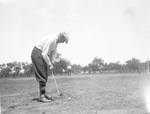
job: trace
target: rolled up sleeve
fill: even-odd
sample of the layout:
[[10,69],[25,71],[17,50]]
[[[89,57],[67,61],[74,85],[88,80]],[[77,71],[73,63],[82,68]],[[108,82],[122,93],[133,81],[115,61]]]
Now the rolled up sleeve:
[[49,67],[50,65],[51,67],[51,62],[49,56],[49,52],[51,52],[50,49],[51,49],[50,44],[50,42],[46,42],[46,43],[43,47],[42,54],[43,58]]
[[54,63],[57,56],[57,50],[56,48],[53,52],[52,50],[52,55],[51,62]]

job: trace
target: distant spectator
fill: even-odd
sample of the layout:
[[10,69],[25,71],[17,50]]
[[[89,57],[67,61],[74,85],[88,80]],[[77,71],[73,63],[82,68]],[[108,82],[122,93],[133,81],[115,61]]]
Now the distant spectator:
[[71,70],[72,68],[69,64],[67,67],[68,76],[71,76]]

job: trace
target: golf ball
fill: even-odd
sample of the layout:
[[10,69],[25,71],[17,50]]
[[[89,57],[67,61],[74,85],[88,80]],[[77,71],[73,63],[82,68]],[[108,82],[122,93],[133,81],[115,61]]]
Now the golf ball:
[[67,98],[70,100],[71,98],[72,97]]

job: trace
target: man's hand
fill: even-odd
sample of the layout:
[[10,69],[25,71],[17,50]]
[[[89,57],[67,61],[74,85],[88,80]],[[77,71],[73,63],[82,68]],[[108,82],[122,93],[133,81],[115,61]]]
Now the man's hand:
[[62,59],[58,58],[54,60],[56,61],[54,62],[58,62]]
[[52,63],[49,67],[50,71],[51,69],[52,71],[53,67]]

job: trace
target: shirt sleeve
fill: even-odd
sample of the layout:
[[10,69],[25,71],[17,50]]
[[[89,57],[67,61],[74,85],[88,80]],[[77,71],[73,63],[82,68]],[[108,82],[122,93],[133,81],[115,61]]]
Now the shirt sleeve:
[[43,47],[42,54],[43,58],[49,67],[50,65],[51,67],[51,62],[49,56],[50,53],[51,55],[51,42],[49,41],[45,41],[45,43]]
[[54,63],[57,55],[57,49],[56,49],[51,53],[52,55],[51,62]]

